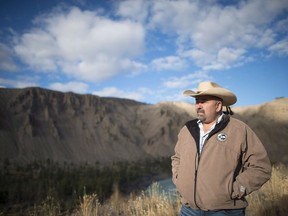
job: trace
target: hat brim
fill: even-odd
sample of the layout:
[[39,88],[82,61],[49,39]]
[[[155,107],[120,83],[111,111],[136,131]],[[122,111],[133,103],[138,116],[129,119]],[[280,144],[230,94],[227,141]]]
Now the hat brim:
[[198,96],[205,96],[203,95],[215,96],[222,99],[224,107],[225,106],[229,106],[235,104],[237,100],[237,97],[231,92],[223,88],[216,87],[216,88],[209,89],[205,91],[199,92],[195,92],[191,90],[187,90],[182,93],[186,96],[196,97],[195,98]]

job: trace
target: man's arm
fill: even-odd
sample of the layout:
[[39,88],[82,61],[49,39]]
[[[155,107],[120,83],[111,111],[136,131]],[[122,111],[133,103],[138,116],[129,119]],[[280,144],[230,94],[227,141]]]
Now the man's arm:
[[[171,157],[172,163],[172,180],[175,185],[178,174],[178,170],[180,162],[180,155],[177,151],[176,149],[177,149],[175,146],[175,154]],[[177,147],[177,144],[176,145]]]
[[236,178],[236,180],[233,185],[233,190],[232,198],[241,198],[246,195],[247,195],[256,190],[257,190],[265,183],[270,179],[272,169],[270,161],[267,153],[262,143],[255,133],[248,126],[246,129],[246,141],[243,147],[244,152],[242,158],[242,171]]

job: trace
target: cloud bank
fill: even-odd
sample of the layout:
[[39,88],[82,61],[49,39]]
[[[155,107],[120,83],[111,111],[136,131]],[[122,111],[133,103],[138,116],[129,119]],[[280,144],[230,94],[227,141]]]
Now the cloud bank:
[[[156,1],[148,0],[125,0],[113,2],[113,14],[98,9],[78,7],[58,7],[34,18],[31,28],[13,36],[13,42],[10,47],[1,42],[0,47],[0,69],[12,72],[20,68],[38,73],[51,74],[55,76],[64,76],[72,81],[62,83],[52,79],[48,87],[55,89],[67,91],[72,90],[84,93],[91,90],[88,83],[101,83],[120,75],[136,76],[142,73],[162,73],[168,71],[176,72],[185,71],[186,73],[168,77],[162,80],[161,87],[168,89],[183,88],[183,86],[194,86],[196,82],[209,78],[209,71],[225,70],[245,64],[259,58],[288,54],[288,18],[285,14],[288,8],[288,0],[260,0],[234,1],[227,5],[215,0],[204,1],[198,0],[187,0],[173,1],[161,0]],[[101,90],[94,91],[94,93],[105,96],[114,95],[136,99],[142,99],[145,91],[133,92],[118,89],[114,86],[106,87]],[[26,67],[19,67],[18,62],[19,61]],[[2,79],[1,85],[5,84],[4,79]],[[7,78],[5,83],[9,83]]]

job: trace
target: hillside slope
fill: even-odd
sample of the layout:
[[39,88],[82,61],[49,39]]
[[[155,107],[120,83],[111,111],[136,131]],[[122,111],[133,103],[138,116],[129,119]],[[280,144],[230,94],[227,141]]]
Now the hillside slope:
[[[134,161],[147,158],[171,156],[180,129],[185,122],[195,116],[194,105],[187,103],[165,102],[154,105],[146,104],[126,99],[104,98],[92,95],[81,95],[73,93],[64,93],[38,88],[27,88],[23,89],[0,89],[0,161],[8,160],[21,163],[50,159],[54,161],[80,163],[78,162],[101,163],[109,163],[119,161]],[[241,119],[253,128],[263,142],[267,149],[272,161],[288,162],[288,147],[287,143],[288,137],[288,99],[281,99],[265,104],[252,107],[235,107],[235,117]]]

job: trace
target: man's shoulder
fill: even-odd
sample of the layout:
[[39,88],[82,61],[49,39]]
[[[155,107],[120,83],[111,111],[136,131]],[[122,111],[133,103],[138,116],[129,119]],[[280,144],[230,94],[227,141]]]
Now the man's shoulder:
[[235,125],[233,126],[244,127],[249,127],[246,123],[239,119],[234,117],[230,117],[230,124]]
[[198,125],[198,123],[197,125],[198,119],[194,119],[187,121],[185,124],[185,126],[189,128],[190,127]]

